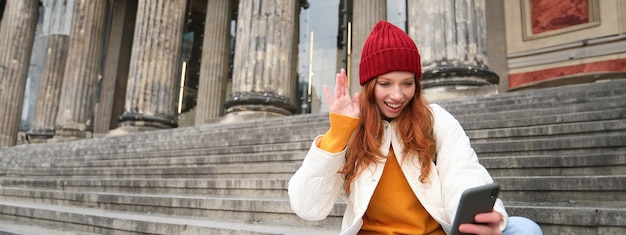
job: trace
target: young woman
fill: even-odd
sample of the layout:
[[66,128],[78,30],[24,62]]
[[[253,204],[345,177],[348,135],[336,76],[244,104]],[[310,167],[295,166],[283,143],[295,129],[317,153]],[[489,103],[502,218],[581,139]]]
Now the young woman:
[[[407,34],[388,22],[380,21],[374,28],[364,44],[359,71],[362,94],[349,95],[346,76],[343,68],[336,76],[334,95],[324,86],[325,94],[330,106],[330,129],[322,136],[316,137],[302,165],[289,182],[289,194],[291,206],[296,214],[305,220],[322,220],[329,214],[336,200],[343,195],[347,204],[341,228],[341,234],[445,234],[449,232],[461,194],[465,189],[493,182],[487,170],[480,164],[467,136],[457,120],[440,106],[433,104],[429,105],[422,96],[420,83],[421,75],[420,57],[416,46]],[[493,212],[476,215],[475,220],[484,224],[462,224],[459,229],[463,233],[485,234],[542,234],[539,225],[523,217],[508,217],[502,202],[497,199]]]

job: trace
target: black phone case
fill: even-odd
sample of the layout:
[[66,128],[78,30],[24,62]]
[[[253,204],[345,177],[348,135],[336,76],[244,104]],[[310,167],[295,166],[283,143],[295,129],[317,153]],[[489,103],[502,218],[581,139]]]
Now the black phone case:
[[467,233],[462,233],[458,231],[459,224],[470,223],[478,224],[474,219],[475,214],[489,212],[493,211],[493,207],[500,191],[500,187],[497,183],[492,183],[465,190],[462,195],[460,201],[455,217],[450,235],[464,235]]

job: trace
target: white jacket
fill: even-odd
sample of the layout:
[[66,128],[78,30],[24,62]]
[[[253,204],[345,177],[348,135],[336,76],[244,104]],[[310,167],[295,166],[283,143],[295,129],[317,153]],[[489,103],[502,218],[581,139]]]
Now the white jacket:
[[[434,118],[434,133],[437,149],[437,155],[436,164],[432,163],[432,168],[426,184],[419,181],[420,167],[416,157],[411,161],[403,161],[405,157],[402,152],[403,145],[395,131],[394,122],[384,122],[385,132],[380,151],[387,156],[392,144],[395,155],[410,186],[418,199],[431,216],[442,226],[445,231],[449,232],[462,192],[468,188],[493,182],[491,177],[485,168],[480,164],[467,136],[457,120],[449,113],[438,105],[430,104]],[[337,173],[344,164],[346,150],[336,153],[330,153],[317,147],[321,136],[317,136],[314,141],[300,168],[289,181],[288,192],[292,209],[298,216],[306,220],[321,220],[327,217],[339,197],[344,197],[347,204],[342,223],[341,234],[356,234],[362,226],[362,218],[384,169],[384,162],[373,163],[358,176],[351,184],[351,194],[346,196],[343,189],[343,178],[341,174]],[[501,227],[505,227],[507,214],[501,200],[497,199],[494,209],[503,215],[505,220]]]

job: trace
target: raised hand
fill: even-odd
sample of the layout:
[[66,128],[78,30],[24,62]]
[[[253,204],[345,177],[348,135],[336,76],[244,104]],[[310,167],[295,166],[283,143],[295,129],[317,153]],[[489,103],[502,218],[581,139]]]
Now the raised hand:
[[344,69],[341,69],[340,73],[336,73],[336,80],[334,94],[332,97],[327,86],[325,84],[323,87],[325,95],[329,104],[330,113],[331,112],[355,118],[359,118],[360,111],[359,108],[359,94],[355,93],[352,98],[349,93],[347,77]]

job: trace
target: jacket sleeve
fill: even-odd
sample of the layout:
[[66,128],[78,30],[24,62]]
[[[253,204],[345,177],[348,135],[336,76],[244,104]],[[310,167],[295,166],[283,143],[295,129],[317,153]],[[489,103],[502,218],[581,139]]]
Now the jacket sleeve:
[[321,220],[327,217],[342,192],[343,181],[342,174],[338,173],[345,161],[345,149],[337,153],[331,153],[318,148],[318,143],[322,136],[315,137],[315,139],[301,166],[292,177],[289,182],[288,189],[288,193],[292,210],[301,218],[307,220]]
[[[442,192],[446,206],[446,209],[451,219],[455,215],[462,192],[466,189],[473,187],[483,185],[494,181],[486,169],[479,163],[478,158],[473,148],[471,147],[469,138],[458,121],[448,112],[439,106],[433,104],[431,106],[434,118],[434,128],[433,132],[437,147],[436,166],[442,185]],[[503,215],[505,226],[507,214],[502,201],[498,199],[494,207],[496,211]]]

